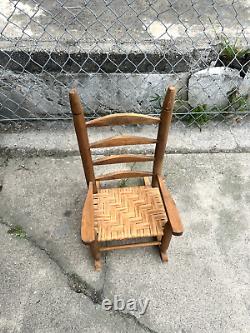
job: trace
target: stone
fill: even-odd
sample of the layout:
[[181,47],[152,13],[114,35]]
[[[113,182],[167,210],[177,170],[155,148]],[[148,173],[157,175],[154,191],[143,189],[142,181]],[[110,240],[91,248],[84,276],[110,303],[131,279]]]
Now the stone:
[[221,67],[213,67],[203,70],[199,71],[193,74],[190,78],[188,84],[188,99],[189,103],[193,108],[199,105],[206,105],[210,108],[217,107],[221,108],[227,106],[228,103],[228,99],[227,95],[232,89],[236,88],[238,89],[243,80],[240,76],[239,71],[234,69]]
[[250,109],[250,71],[248,71],[241,84],[239,87],[239,94],[242,96],[246,96],[247,98],[247,104],[249,107]]

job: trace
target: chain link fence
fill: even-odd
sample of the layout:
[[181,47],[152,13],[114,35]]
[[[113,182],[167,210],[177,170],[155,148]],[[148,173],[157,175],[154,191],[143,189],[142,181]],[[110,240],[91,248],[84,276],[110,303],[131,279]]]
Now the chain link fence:
[[70,88],[77,87],[85,106],[86,115],[91,118],[115,112],[140,112],[150,114],[159,113],[166,86],[173,83],[177,88],[177,99],[174,112],[175,119],[189,125],[195,124],[200,127],[210,121],[240,121],[250,114],[249,75],[250,52],[249,48],[250,32],[250,3],[245,0],[167,0],[150,1],[146,0],[69,0],[24,0],[20,1],[0,0],[0,122],[66,120],[71,118],[68,100],[68,92]]

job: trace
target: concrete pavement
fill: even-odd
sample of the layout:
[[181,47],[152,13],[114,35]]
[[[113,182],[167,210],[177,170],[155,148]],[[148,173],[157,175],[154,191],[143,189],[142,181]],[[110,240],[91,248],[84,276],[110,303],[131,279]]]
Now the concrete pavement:
[[[66,47],[105,52],[108,45],[111,50],[122,51],[131,46],[131,50],[141,51],[148,50],[148,44],[152,41],[176,41],[181,49],[193,48],[206,45],[217,39],[216,35],[225,34],[233,38],[242,38],[245,44],[249,39],[249,1],[241,0],[236,2],[223,0],[211,1],[202,0],[195,2],[189,0],[177,1],[123,1],[119,0],[107,1],[86,1],[80,2],[76,0],[68,2],[34,1],[30,0],[20,1],[16,3],[6,0],[1,0],[0,28],[3,27],[2,46],[7,45],[9,40],[16,39],[16,49],[34,45],[37,50],[62,50]],[[155,50],[159,50],[160,42],[157,47],[153,46]],[[241,33],[244,28],[244,34]]]
[[[2,187],[0,194],[1,238],[1,287],[0,332],[180,332],[248,332],[250,324],[249,317],[249,218],[250,184],[249,153],[233,151],[226,154],[223,150],[214,154],[210,153],[168,154],[163,170],[167,178],[167,182],[180,211],[185,229],[184,236],[173,239],[169,253],[169,263],[163,266],[156,248],[110,252],[103,257],[103,269],[101,273],[95,273],[87,248],[81,243],[79,231],[82,202],[86,193],[86,187],[79,157],[58,155],[43,157],[14,155],[1,158],[0,180]],[[137,312],[130,313],[106,311],[101,308],[103,298],[113,299],[115,294],[126,300],[130,298],[150,300],[146,313],[140,316]],[[20,225],[26,233],[26,238],[19,238],[7,233],[11,226]]]
[[[9,156],[49,156],[54,155],[59,156],[79,155],[78,145],[76,140],[74,127],[70,118],[69,121],[53,121],[40,123],[17,123],[16,128],[12,122],[12,127],[8,128],[5,124],[0,125],[0,152]],[[196,126],[187,126],[181,122],[173,122],[169,136],[167,148],[168,153],[198,153],[239,152],[249,152],[250,142],[249,132],[250,128],[250,124],[249,119],[245,118],[239,124],[236,120],[237,116],[230,121],[221,123],[209,122],[200,129]],[[95,141],[112,136],[124,134],[132,135],[151,136],[156,136],[157,127],[149,126],[141,126],[112,127],[103,127],[101,132],[99,128],[89,128],[90,141]],[[144,149],[144,152],[153,153],[154,145],[139,146],[128,146],[127,148],[131,153],[138,152]],[[95,149],[92,153],[100,155],[111,151],[111,149]],[[112,149],[113,154],[119,152],[123,148],[117,147]]]

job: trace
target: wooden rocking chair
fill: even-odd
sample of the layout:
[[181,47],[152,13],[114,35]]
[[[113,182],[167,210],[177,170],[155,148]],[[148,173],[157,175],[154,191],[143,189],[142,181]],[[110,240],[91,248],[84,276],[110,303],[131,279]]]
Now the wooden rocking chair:
[[[101,252],[117,249],[125,249],[146,246],[159,246],[162,262],[168,261],[167,251],[172,235],[179,236],[184,232],[177,209],[162,176],[162,169],[164,154],[170,126],[175,96],[175,87],[169,87],[164,101],[160,118],[146,115],[131,113],[122,113],[105,116],[86,122],[84,116],[83,108],[76,90],[71,90],[69,95],[74,124],[88,189],[87,196],[83,208],[81,228],[81,236],[84,243],[89,245],[95,264],[96,271],[101,269]],[[90,144],[87,132],[88,127],[115,125],[129,125],[132,124],[159,124],[157,139],[135,136],[129,136],[125,135],[113,137],[94,142]],[[154,155],[126,154],[107,156],[93,160],[90,149],[119,146],[132,145],[139,144],[156,144]],[[153,172],[139,171],[120,171],[110,173],[95,177],[94,166],[118,163],[140,162],[153,161]],[[101,188],[100,182],[103,181],[138,177],[144,179],[144,186],[109,188]],[[128,244],[101,246],[104,241],[130,240]],[[145,238],[152,237],[153,241],[145,242]],[[144,242],[138,242],[139,238],[144,238]],[[130,239],[137,239],[133,244]]]

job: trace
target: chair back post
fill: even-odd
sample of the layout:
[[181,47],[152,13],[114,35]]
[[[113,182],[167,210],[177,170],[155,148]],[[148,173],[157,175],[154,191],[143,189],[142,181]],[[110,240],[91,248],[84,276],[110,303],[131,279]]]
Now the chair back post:
[[172,115],[174,104],[175,99],[176,91],[175,87],[170,86],[167,91],[164,101],[161,113],[160,119],[159,129],[158,127],[157,143],[155,149],[155,154],[153,168],[152,187],[158,186],[157,177],[161,175],[165,150],[167,142],[170,127],[171,123]]
[[80,98],[76,90],[77,89],[72,89],[69,93],[69,97],[70,101],[71,109],[73,116],[74,125],[78,142],[79,149],[81,157],[87,184],[89,185],[89,181],[93,183],[93,193],[97,193],[93,164],[90,148],[89,140],[87,130],[83,107],[81,103]]

